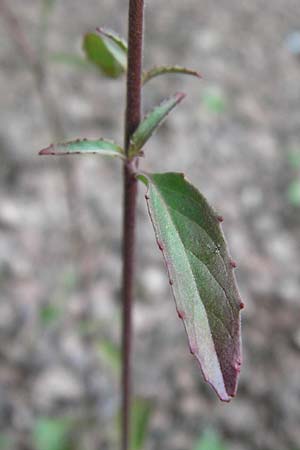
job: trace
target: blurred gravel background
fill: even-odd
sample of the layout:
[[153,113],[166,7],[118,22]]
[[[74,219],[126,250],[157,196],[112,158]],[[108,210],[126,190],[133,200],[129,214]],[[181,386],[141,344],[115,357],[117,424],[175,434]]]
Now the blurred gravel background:
[[[140,191],[137,258],[138,276],[136,293],[134,366],[136,393],[152,400],[154,409],[145,449],[189,450],[205,428],[210,427],[219,432],[231,450],[300,450],[300,150],[300,60],[295,39],[291,39],[300,28],[299,0],[232,0],[228,1],[192,0],[163,2],[148,0],[146,11],[145,66],[177,63],[201,70],[204,80],[174,76],[153,80],[144,90],[144,109],[149,109],[165,95],[182,90],[188,94],[187,99],[171,116],[147,146],[143,169],[183,171],[225,218],[224,229],[234,258],[238,263],[237,275],[246,306],[243,316],[244,361],[237,398],[229,404],[221,404],[208,386],[203,383],[196,361],[189,354],[183,328],[176,315],[166,275],[147,216],[143,195]],[[101,352],[101,342],[119,343],[119,316],[121,209],[121,169],[118,162],[94,157],[74,158],[70,164],[63,159],[38,157],[36,152],[54,140],[31,74],[15,43],[6,19],[0,15],[0,95],[1,101],[0,146],[0,445],[2,449],[30,450],[34,448],[31,432],[39,416],[69,417],[77,424],[73,431],[74,449],[113,449],[112,424],[118,409],[118,381]],[[47,59],[47,94],[59,110],[66,138],[106,136],[122,143],[125,81],[107,81],[96,72],[53,61],[50,57],[55,51],[81,55],[81,36],[101,24],[127,35],[127,1],[107,0],[58,0],[49,21],[46,50],[42,48],[41,55]],[[37,0],[10,0],[7,4],[19,20],[33,49],[39,49],[41,2]],[[70,218],[64,173],[71,172],[74,190],[70,195],[73,211]]]

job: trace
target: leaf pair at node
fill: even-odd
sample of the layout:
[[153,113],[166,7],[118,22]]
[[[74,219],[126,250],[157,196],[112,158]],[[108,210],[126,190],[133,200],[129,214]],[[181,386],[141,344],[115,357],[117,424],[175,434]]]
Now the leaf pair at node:
[[[139,156],[142,149],[145,144],[159,127],[168,115],[185,96],[183,93],[176,93],[176,94],[164,100],[161,104],[156,107],[144,118],[131,138],[128,154],[129,159]],[[40,151],[40,155],[47,155],[86,154],[100,154],[104,156],[119,157],[125,161],[126,157],[124,149],[108,139],[102,139],[97,140],[79,139],[72,141],[63,143],[53,144],[46,148]]]
[[[86,34],[83,41],[83,49],[88,60],[93,64],[106,76],[112,78],[118,78],[127,72],[127,64],[128,50],[126,41],[113,31],[105,28],[97,28],[95,32]],[[152,79],[161,75],[173,73],[191,75],[201,79],[201,74],[198,72],[178,65],[170,66],[160,66],[154,67],[147,71],[144,71],[142,77],[142,83],[145,84]]]

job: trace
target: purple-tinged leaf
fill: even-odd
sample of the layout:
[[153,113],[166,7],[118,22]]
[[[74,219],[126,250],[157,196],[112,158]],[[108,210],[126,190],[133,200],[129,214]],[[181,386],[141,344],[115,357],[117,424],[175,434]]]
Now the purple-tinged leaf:
[[162,123],[175,106],[181,102],[186,95],[183,93],[176,93],[175,95],[171,96],[163,101],[160,105],[156,106],[152,111],[145,116],[136,130],[133,134],[130,141],[129,156],[132,157],[138,155],[143,146],[147,142],[154,132]]
[[162,174],[143,174],[138,176],[148,187],[146,198],[158,245],[163,254],[175,300],[178,316],[182,319],[188,336],[190,351],[199,361],[204,378],[214,389],[221,400],[228,401],[235,395],[241,362],[240,321],[240,310],[244,307],[239,294],[234,274],[235,263],[230,258],[220,224],[220,219],[199,191],[194,187],[179,173],[164,173]]
[[152,79],[158,76],[164,75],[167,74],[179,74],[190,75],[201,79],[202,77],[201,73],[197,71],[180,66],[174,65],[176,66],[160,66],[154,67],[149,70],[143,72],[142,80],[143,84],[144,85]]
[[118,157],[125,160],[124,150],[120,147],[111,141],[103,139],[96,140],[80,139],[63,143],[51,144],[48,148],[43,149],[38,153],[41,155],[65,155],[72,154],[81,155],[98,154],[104,156]]

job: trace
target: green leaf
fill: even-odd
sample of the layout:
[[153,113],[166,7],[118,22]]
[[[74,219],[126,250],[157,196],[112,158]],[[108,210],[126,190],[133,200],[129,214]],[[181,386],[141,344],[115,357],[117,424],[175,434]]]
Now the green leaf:
[[186,95],[182,93],[176,93],[176,94],[166,99],[159,105],[152,110],[142,121],[132,136],[131,139],[129,151],[129,156],[132,157],[136,156],[140,151],[144,145],[149,139],[152,135],[155,130],[159,127],[167,116],[176,105],[181,102]]
[[218,434],[211,430],[207,430],[201,438],[196,444],[193,448],[193,450],[227,450],[227,448],[223,443],[218,435]]
[[165,173],[161,174],[144,174],[138,177],[149,187],[146,198],[158,245],[163,254],[176,303],[178,316],[182,319],[188,336],[191,353],[195,355],[200,364],[205,380],[214,388],[221,400],[228,401],[235,395],[241,362],[240,333],[240,310],[243,306],[237,287],[233,270],[236,265],[229,257],[225,240],[220,225],[222,218],[216,214],[199,191],[194,187],[179,173]]
[[147,435],[147,431],[149,426],[150,419],[152,414],[152,404],[149,400],[140,398],[135,398],[132,407],[132,420],[131,439],[131,443],[130,450],[141,450],[144,446]]
[[200,72],[193,70],[180,66],[174,65],[176,66],[162,66],[154,67],[147,71],[145,71],[144,70],[142,79],[143,85],[144,85],[152,79],[158,76],[168,74],[182,74],[194,76],[198,78],[202,78]]
[[33,437],[34,446],[36,450],[71,450],[71,445],[69,436],[70,428],[70,423],[65,420],[61,419],[45,418],[39,418],[34,425],[32,438]]
[[96,140],[79,139],[63,143],[53,144],[39,152],[40,155],[53,155],[82,154],[86,155],[93,154],[97,154],[105,156],[118,157],[122,159],[125,159],[124,153],[123,149],[115,144],[111,141],[103,139]]
[[288,188],[287,192],[287,196],[290,203],[295,206],[300,206],[300,181],[298,180],[294,180],[296,181],[291,182]]
[[95,33],[88,33],[84,38],[83,45],[83,49],[88,59],[100,69],[102,73],[111,78],[117,78],[125,72],[127,68],[127,53],[117,44],[110,38],[104,36],[102,31]]
[[101,27],[100,27],[95,30],[102,36],[110,40],[116,45],[126,54],[127,54],[128,50],[127,42],[116,33],[114,31],[107,28]]

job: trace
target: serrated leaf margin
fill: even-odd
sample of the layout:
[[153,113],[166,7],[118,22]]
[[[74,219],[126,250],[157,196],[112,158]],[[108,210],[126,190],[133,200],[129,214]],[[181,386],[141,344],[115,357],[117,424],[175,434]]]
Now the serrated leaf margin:
[[[223,379],[223,387],[219,385],[214,381],[208,378],[202,366],[202,362],[197,355],[194,347],[194,343],[192,342],[183,316],[181,316],[179,311],[177,310],[178,315],[183,321],[186,332],[189,342],[191,353],[196,356],[198,362],[204,379],[208,383],[209,383],[222,401],[228,402],[235,396],[237,387],[237,375],[239,374],[241,362],[241,348],[240,325],[240,314],[238,314],[238,327],[237,336],[239,344],[235,358],[234,368],[236,373],[235,388],[233,392],[228,393],[225,386],[225,382]],[[176,306],[177,304],[177,297],[174,289],[172,277],[170,271],[170,262],[168,257],[165,252],[160,236],[159,230],[154,218],[154,214],[151,208],[149,192],[151,184],[151,176],[156,175],[164,175],[162,174],[151,174],[143,172],[138,174],[137,178],[147,186],[147,194],[145,195],[150,219],[152,223],[159,248],[162,252],[169,278]],[[244,304],[241,300],[239,293],[237,289],[235,277],[233,273],[232,274],[237,294],[238,306],[239,311],[244,308]],[[219,224],[220,232],[226,245],[226,241],[224,235],[220,226],[220,222],[224,219],[216,214],[215,215],[216,220]],[[186,182],[202,196],[209,208],[211,208],[205,199],[194,186],[185,179]],[[228,257],[231,268],[236,267],[236,263]],[[180,173],[172,173],[180,176],[184,179],[184,174]],[[222,375],[222,380],[224,375],[219,365],[219,369]],[[214,343],[212,336],[211,338],[213,343]],[[216,351],[214,348],[214,352],[216,355]],[[171,173],[166,173],[170,175]],[[209,324],[208,327],[210,329]]]
[[[94,154],[113,157],[118,157],[125,160],[126,158],[123,148],[117,145],[111,140],[101,138],[97,140],[90,140],[85,138],[83,139],[78,139],[65,142],[53,144],[39,151],[39,155],[53,155],[57,156],[70,155],[89,155]],[[91,146],[90,148],[84,149],[80,149],[80,147],[85,145]],[[97,146],[101,145],[102,142],[104,144],[103,148]]]

